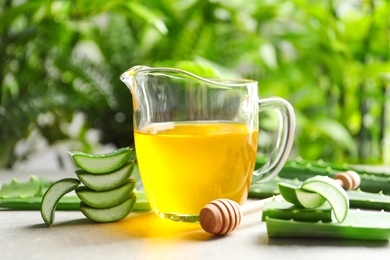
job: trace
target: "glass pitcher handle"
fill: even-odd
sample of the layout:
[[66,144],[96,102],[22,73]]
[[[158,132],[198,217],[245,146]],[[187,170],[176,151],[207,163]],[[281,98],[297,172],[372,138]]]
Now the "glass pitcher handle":
[[296,123],[294,110],[290,103],[284,99],[276,97],[270,97],[272,98],[259,99],[259,112],[266,110],[273,109],[277,113],[279,120],[279,124],[277,140],[273,150],[270,155],[269,160],[260,168],[254,171],[252,181],[252,183],[259,182],[264,182],[270,179],[280,172],[284,165],[288,157],[291,150],[294,139],[295,125]]

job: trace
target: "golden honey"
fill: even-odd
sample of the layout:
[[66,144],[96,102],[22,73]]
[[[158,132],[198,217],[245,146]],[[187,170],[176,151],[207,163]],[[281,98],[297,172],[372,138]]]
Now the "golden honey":
[[227,122],[155,123],[143,129],[135,131],[135,141],[137,158],[143,183],[152,207],[159,214],[197,215],[204,206],[212,200],[220,198],[228,198],[240,203],[244,203],[248,194],[256,156],[258,132],[249,130],[247,125]]

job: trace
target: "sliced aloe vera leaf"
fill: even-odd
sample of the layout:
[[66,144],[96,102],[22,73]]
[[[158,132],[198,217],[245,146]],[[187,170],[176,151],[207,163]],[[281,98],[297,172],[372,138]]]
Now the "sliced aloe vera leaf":
[[295,205],[305,208],[315,208],[320,206],[326,202],[325,198],[319,194],[315,192],[306,191],[298,187],[289,184],[283,183],[279,183],[278,186],[280,193],[285,200]]
[[68,152],[78,166],[85,171],[95,174],[105,174],[111,172],[120,168],[130,159],[132,152],[132,148],[121,148],[112,152],[103,154],[88,154],[83,152],[77,151],[68,151]]
[[271,237],[296,237],[319,238],[353,239],[368,240],[390,240],[390,213],[373,211],[350,210],[347,217],[343,223],[328,223],[318,222],[314,223],[291,220],[285,220],[273,218],[266,218],[266,223],[268,235]]
[[109,208],[100,209],[91,207],[82,202],[80,204],[80,210],[87,218],[96,222],[112,222],[120,220],[126,217],[133,209],[136,202],[136,195],[132,192],[129,197],[125,201],[118,205],[113,207]]
[[55,217],[55,210],[58,203],[61,198],[66,194],[74,190],[79,186],[80,182],[78,179],[70,178],[65,178],[53,183],[46,191],[42,199],[41,208],[41,215],[45,223],[50,226],[53,222]]
[[91,174],[83,170],[77,170],[76,173],[81,182],[87,187],[96,191],[104,191],[112,189],[120,186],[126,182],[132,174],[134,167],[134,162],[132,161],[127,163],[122,167],[109,173],[105,174]]
[[105,191],[95,191],[85,186],[80,186],[76,189],[76,193],[80,200],[89,206],[96,208],[107,208],[115,206],[123,202],[131,194],[135,187],[135,179],[128,179],[123,185],[117,188],[111,190]]
[[320,221],[325,222],[332,222],[332,209],[329,203],[325,203],[315,209],[302,208],[288,202],[284,202],[273,200],[265,203],[262,213],[262,221],[265,221],[267,217],[272,218],[283,219],[288,220],[292,219],[297,221],[312,222],[316,222]]
[[349,207],[349,200],[348,196],[346,192],[335,180],[325,176],[315,176],[317,177],[310,178],[304,181],[301,188],[304,190],[318,193],[322,196],[329,202],[332,207],[334,214],[336,218],[339,222],[343,222],[346,217],[348,213]]

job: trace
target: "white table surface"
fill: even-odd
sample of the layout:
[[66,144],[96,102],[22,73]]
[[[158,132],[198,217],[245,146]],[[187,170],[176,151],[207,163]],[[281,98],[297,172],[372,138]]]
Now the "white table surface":
[[[133,212],[126,218],[116,223],[94,223],[85,218],[80,211],[56,211],[54,225],[49,227],[44,224],[39,211],[0,210],[0,260],[17,259],[113,259],[260,259],[363,259],[390,259],[390,245],[388,241],[382,242],[374,241],[315,239],[292,239],[272,238],[268,237],[265,223],[261,222],[261,212],[245,216],[240,226],[230,235],[222,237],[215,237],[203,231],[198,224],[178,223],[161,219],[151,212]],[[0,184],[7,183],[15,177],[22,181],[28,180],[30,174],[56,180],[66,177],[74,177],[74,173],[54,171],[29,173],[25,172],[0,171]]]

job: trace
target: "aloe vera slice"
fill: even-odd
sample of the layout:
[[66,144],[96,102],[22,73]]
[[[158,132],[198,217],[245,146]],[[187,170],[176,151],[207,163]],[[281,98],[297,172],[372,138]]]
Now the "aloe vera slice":
[[370,211],[350,210],[347,217],[343,223],[330,223],[316,222],[318,223],[303,222],[292,220],[285,220],[273,218],[266,218],[266,223],[268,235],[271,237],[296,237],[319,238],[355,239],[366,240],[390,240],[390,213]]
[[96,191],[104,191],[109,190],[122,185],[128,180],[132,173],[134,168],[134,162],[132,161],[127,163],[122,167],[109,173],[105,174],[91,174],[83,170],[77,170],[76,173],[81,182],[86,186]]
[[288,202],[284,202],[273,200],[265,203],[262,213],[262,221],[264,221],[268,218],[273,218],[289,220],[292,219],[297,221],[312,222],[316,222],[320,221],[325,222],[332,222],[332,209],[329,203],[325,203],[315,209],[300,208],[295,205]]
[[333,209],[334,214],[336,218],[339,222],[343,222],[347,215],[349,208],[349,201],[348,196],[345,190],[332,179],[328,177],[324,176],[315,176],[317,177],[310,178],[304,181],[301,188],[304,190],[318,193],[322,196],[329,202]]
[[122,203],[116,206],[110,208],[100,209],[91,207],[82,202],[80,204],[80,210],[87,218],[96,222],[112,222],[120,220],[126,217],[133,209],[136,202],[136,195],[133,193],[131,193],[128,199],[127,199]]
[[130,159],[132,152],[132,148],[121,148],[112,152],[103,154],[88,154],[83,152],[77,151],[70,151],[68,152],[78,166],[85,171],[95,174],[106,174],[120,168]]
[[295,186],[283,183],[279,183],[278,186],[280,192],[283,198],[287,201],[295,205],[300,206],[304,208],[315,208],[320,206],[325,203],[326,199],[318,193],[307,191]]
[[115,206],[123,202],[135,188],[135,179],[128,179],[125,184],[117,188],[111,190],[105,191],[95,191],[85,186],[81,186],[76,189],[76,193],[80,200],[89,206],[96,208],[107,208]]
[[70,178],[66,178],[53,183],[47,190],[44,195],[42,199],[41,208],[41,214],[43,219],[46,224],[50,226],[53,222],[55,217],[55,210],[59,200],[66,194],[74,190],[79,186],[80,182],[78,179]]

